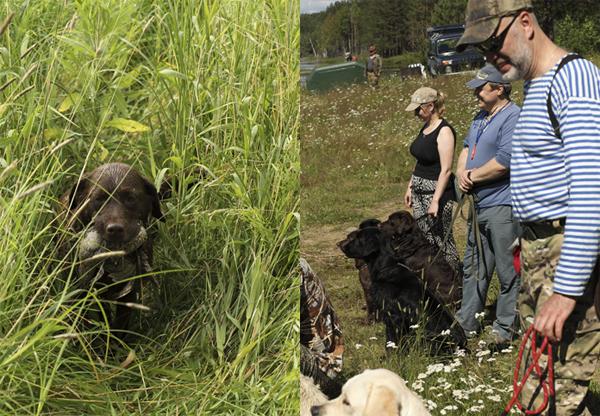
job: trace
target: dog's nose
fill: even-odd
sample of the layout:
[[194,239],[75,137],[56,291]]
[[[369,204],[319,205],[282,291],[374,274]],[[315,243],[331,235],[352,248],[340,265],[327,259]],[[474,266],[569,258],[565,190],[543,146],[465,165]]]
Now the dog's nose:
[[320,412],[320,406],[312,406],[311,409],[311,415],[314,416],[319,416]]
[[122,237],[122,236],[124,232],[124,228],[122,224],[116,223],[109,223],[106,227],[106,231],[109,237],[117,238]]

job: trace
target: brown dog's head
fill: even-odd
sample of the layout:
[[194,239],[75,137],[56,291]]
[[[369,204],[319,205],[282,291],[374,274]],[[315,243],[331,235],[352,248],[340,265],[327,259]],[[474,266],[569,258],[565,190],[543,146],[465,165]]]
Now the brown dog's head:
[[93,226],[108,246],[118,246],[128,242],[137,236],[142,226],[146,226],[152,216],[164,221],[156,188],[129,165],[121,163],[109,163],[101,166],[89,173],[84,175],[65,197],[69,212],[75,217],[74,226],[77,231],[89,225]]

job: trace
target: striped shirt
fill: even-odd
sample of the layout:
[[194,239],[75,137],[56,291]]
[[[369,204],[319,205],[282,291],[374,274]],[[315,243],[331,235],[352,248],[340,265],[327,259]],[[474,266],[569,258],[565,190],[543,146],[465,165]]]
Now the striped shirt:
[[566,217],[564,240],[554,280],[554,292],[574,296],[582,295],[598,257],[600,245],[600,69],[587,60],[577,59],[566,64],[558,73],[552,84],[552,107],[559,123],[562,140],[554,136],[546,104],[547,94],[558,64],[542,76],[525,82],[525,100],[512,140],[511,179],[511,195],[515,217],[522,221],[552,220]]

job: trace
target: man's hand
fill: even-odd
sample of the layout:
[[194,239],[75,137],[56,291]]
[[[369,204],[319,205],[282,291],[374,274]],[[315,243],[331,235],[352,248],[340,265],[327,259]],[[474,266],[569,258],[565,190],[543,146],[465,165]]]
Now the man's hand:
[[473,187],[473,183],[471,179],[470,180],[468,176],[470,171],[468,170],[464,170],[461,174],[459,178],[459,187],[462,192],[467,193],[471,191]]
[[575,308],[576,299],[557,293],[553,293],[541,307],[534,320],[534,329],[539,332],[542,336],[547,336],[552,342],[561,341],[563,333],[563,327],[565,322]]

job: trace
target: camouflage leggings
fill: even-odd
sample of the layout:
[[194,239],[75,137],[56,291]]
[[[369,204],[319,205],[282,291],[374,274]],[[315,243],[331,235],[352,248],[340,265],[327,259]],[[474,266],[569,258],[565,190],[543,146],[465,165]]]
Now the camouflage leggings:
[[369,85],[373,87],[376,87],[378,84],[380,76],[375,74],[374,72],[367,72],[367,80]]
[[[553,344],[556,399],[556,412],[549,411],[543,414],[568,415],[592,415],[585,408],[584,399],[600,353],[600,323],[593,304],[595,284],[597,280],[598,267],[596,267],[584,294],[578,299],[575,309],[565,323],[563,330],[563,339],[558,346]],[[518,302],[522,327],[524,331],[532,324],[535,313],[552,294],[553,280],[563,240],[562,229],[548,225],[540,230],[525,227],[525,235],[521,241],[522,279],[521,289]],[[529,409],[538,408],[544,393],[539,387],[539,379],[533,378],[533,372],[522,391],[521,402],[525,405],[529,404]],[[540,360],[540,365],[545,369],[546,361],[544,356]]]

